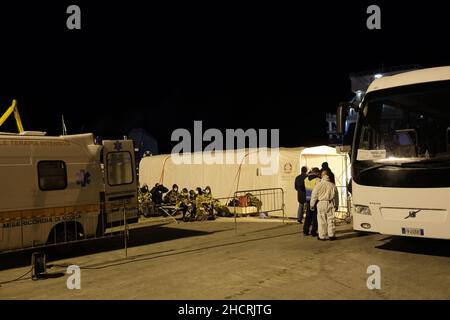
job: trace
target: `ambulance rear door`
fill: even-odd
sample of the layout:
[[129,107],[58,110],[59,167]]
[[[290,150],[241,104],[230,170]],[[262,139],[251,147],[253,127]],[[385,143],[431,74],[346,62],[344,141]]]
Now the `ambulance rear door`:
[[135,162],[133,140],[103,140],[103,146],[104,184],[105,185],[103,202],[107,225],[119,225],[123,223],[125,219],[130,223],[137,221],[138,215],[137,184],[136,169]]

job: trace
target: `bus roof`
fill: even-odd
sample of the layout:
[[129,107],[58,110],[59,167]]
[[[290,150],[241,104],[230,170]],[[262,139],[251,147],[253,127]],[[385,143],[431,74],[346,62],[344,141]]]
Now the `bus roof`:
[[371,83],[367,91],[367,93],[374,91],[391,88],[421,83],[439,81],[450,80],[450,66],[444,66],[442,67],[430,68],[412,71],[398,74],[390,76],[385,76],[375,80]]

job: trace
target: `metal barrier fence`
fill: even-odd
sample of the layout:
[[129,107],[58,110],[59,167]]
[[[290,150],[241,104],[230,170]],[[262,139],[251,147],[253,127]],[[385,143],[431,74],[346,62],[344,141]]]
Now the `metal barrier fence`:
[[282,212],[283,219],[283,223],[285,223],[285,213],[284,190],[281,188],[268,188],[264,189],[240,190],[235,192],[234,195],[233,211],[235,223],[235,228],[237,231],[237,214],[257,214],[259,215],[264,214],[270,215],[268,214],[272,212]]
[[347,219],[350,214],[350,202],[348,194],[348,188],[349,187],[345,186],[336,185],[336,186],[339,191],[339,207],[337,211],[335,212],[335,216],[337,219],[341,219],[343,220]]
[[84,211],[79,208],[67,208],[67,212],[57,212],[57,210],[48,209],[44,209],[37,214],[27,216],[24,214],[18,214],[16,218],[10,219],[3,219],[0,212],[0,254],[4,253],[34,249],[42,249],[48,247],[92,240],[106,238],[121,236],[124,238],[125,255],[127,256],[128,224],[138,219],[136,208],[125,205],[116,209],[109,214],[99,213],[98,208],[84,208]]
[[339,211],[335,213],[335,218],[339,220],[339,221],[343,223],[347,223],[347,224],[352,222],[352,210],[351,212],[352,204],[352,198],[350,194],[346,194],[348,195],[345,198],[345,209],[344,207],[342,211],[341,209],[341,205]]
[[351,197],[348,192],[348,187],[347,185],[341,186],[343,185],[336,185],[336,186],[339,191],[339,207],[337,211],[335,213],[335,218],[341,222],[349,223],[351,220]]

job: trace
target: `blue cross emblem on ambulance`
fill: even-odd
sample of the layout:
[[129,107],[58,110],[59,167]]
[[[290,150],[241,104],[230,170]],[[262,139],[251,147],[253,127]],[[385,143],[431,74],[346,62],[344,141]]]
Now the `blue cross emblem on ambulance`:
[[91,181],[90,177],[91,177],[90,173],[85,171],[83,168],[80,172],[77,172],[76,175],[76,181],[77,185],[81,185],[82,187],[86,187]]
[[116,151],[120,151],[122,148],[122,143],[120,141],[116,141],[114,144],[114,148]]

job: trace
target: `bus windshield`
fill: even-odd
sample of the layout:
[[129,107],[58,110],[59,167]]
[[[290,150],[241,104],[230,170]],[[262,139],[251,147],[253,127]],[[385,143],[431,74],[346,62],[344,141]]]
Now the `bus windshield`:
[[360,111],[358,127],[354,142],[354,150],[353,161],[363,166],[398,165],[421,165],[426,167],[441,166],[450,166],[450,81],[440,81],[411,85],[377,91],[368,93],[364,100]]

